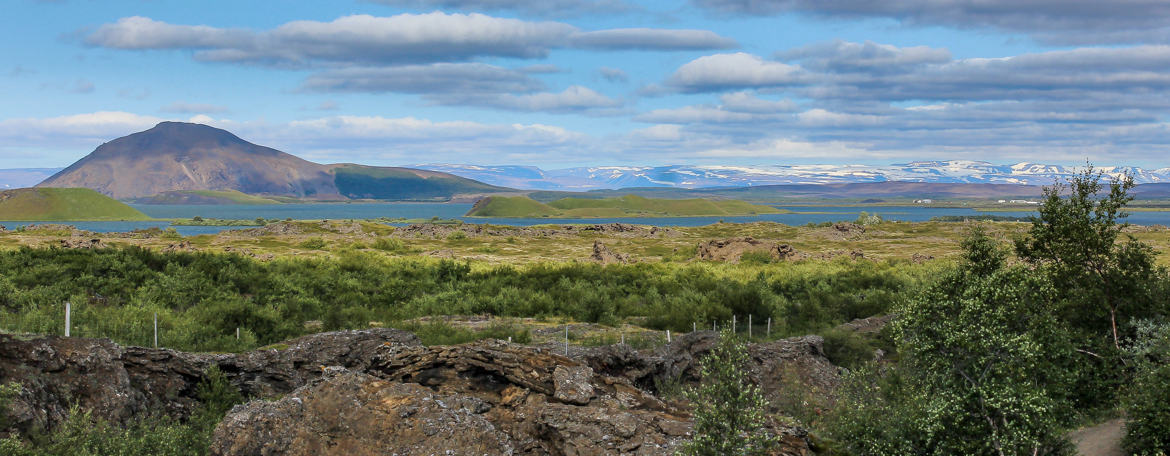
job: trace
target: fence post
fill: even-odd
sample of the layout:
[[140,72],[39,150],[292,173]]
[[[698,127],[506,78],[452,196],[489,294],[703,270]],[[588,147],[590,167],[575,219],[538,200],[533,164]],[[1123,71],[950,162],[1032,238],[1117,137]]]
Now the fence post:
[[693,322],[692,327],[693,325],[692,332],[696,332],[697,330],[697,322]]
[[672,342],[671,341],[671,335],[670,330],[666,330],[666,338],[668,343]]
[[737,329],[737,324],[736,317],[733,313],[732,324],[732,333],[735,334]]
[[67,302],[65,304],[65,337],[70,337],[71,333],[71,303]]
[[156,311],[153,318],[153,336],[154,348],[158,349],[158,316]]
[[240,329],[241,328],[237,327],[236,332],[236,340],[238,341],[240,338]]
[[748,338],[751,339],[752,335],[752,316],[753,315],[749,314],[749,319],[747,328],[748,330]]
[[770,338],[771,320],[772,320],[770,316],[767,320],[767,338]]

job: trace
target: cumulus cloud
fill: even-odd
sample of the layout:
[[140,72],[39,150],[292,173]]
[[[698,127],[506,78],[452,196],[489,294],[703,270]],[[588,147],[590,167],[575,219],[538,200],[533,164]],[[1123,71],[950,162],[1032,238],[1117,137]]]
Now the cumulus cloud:
[[424,14],[403,14],[386,17],[363,15],[344,16],[329,22],[301,20],[286,23],[270,30],[258,31],[172,24],[143,17],[129,17],[101,26],[84,38],[89,45],[118,49],[176,49],[193,50],[196,60],[296,66],[311,66],[315,64],[400,64],[465,61],[480,57],[537,58],[546,56],[552,48],[575,47],[614,49],[671,50],[722,49],[735,44],[732,40],[702,30],[626,29],[582,31],[568,24],[548,21],[536,22],[477,14],[450,14],[436,11]]
[[161,112],[170,113],[197,114],[205,114],[224,113],[229,111],[227,107],[216,105],[200,103],[189,103],[181,101],[176,101],[165,106],[160,109]]
[[762,99],[748,92],[736,92],[720,96],[720,105],[697,105],[671,109],[660,109],[639,115],[634,119],[643,122],[666,124],[716,124],[749,123],[755,124],[791,120],[793,111],[797,111],[797,105],[790,100],[775,101]]
[[798,85],[805,82],[805,75],[800,67],[779,62],[767,61],[757,56],[741,52],[737,53],[711,55],[698,58],[681,66],[666,80],[666,85],[683,92],[708,92],[749,88],[780,87]]
[[[152,127],[163,119],[117,111],[102,111],[98,112],[45,118],[19,118],[0,120],[0,137],[7,143],[34,144],[44,140],[62,139],[66,140],[77,139],[85,141],[99,140],[103,142],[120,136]],[[95,148],[101,142],[94,144]]]
[[579,48],[618,50],[632,49],[653,50],[700,50],[723,49],[739,47],[736,41],[706,30],[670,30],[646,28],[624,28],[575,33],[571,38],[572,45]]
[[573,85],[558,93],[547,92],[517,95],[513,94],[489,94],[485,95],[464,93],[448,95],[440,95],[427,97],[441,104],[466,105],[479,106],[518,111],[537,111],[558,113],[595,111],[606,108],[616,108],[621,106],[622,102],[606,96],[586,87]]
[[335,92],[389,92],[422,94],[435,93],[473,93],[530,92],[542,89],[543,84],[533,79],[524,72],[481,63],[432,63],[434,64],[381,67],[358,67],[330,70],[310,75],[301,86],[304,90]]
[[[529,157],[538,154],[551,159],[579,155],[582,148],[591,146],[591,139],[586,135],[560,127],[535,123],[485,123],[466,121],[438,121],[413,117],[391,118],[376,116],[332,116],[278,123],[218,119],[200,114],[183,120],[211,125],[229,130],[247,140],[320,162],[357,161],[364,163],[394,165],[417,162],[419,155],[442,161],[463,162],[480,160],[483,156],[502,157]],[[56,117],[5,119],[0,122],[0,161],[31,151],[47,163],[66,165],[82,157],[104,142],[149,128],[167,119],[125,112],[96,112]],[[26,158],[8,165],[25,167]]]
[[1030,35],[1043,42],[1065,44],[1138,43],[1165,43],[1170,36],[1170,3],[1160,0],[898,0],[877,2],[866,0],[691,0],[697,6],[725,13],[748,15],[764,15],[797,12],[832,18],[890,18],[909,25],[938,25],[962,28],[990,28]]
[[817,43],[794,49],[777,53],[776,57],[781,60],[799,60],[802,67],[810,70],[838,72],[879,72],[906,71],[923,65],[945,63],[952,61],[951,53],[945,49],[932,48],[927,46],[901,47],[868,41],[860,43],[838,40],[829,42]]
[[633,11],[637,8],[624,1],[616,0],[544,0],[540,1],[524,0],[369,0],[376,3],[409,8],[476,11],[512,11],[542,17],[570,17],[595,14],[605,14],[609,15]]

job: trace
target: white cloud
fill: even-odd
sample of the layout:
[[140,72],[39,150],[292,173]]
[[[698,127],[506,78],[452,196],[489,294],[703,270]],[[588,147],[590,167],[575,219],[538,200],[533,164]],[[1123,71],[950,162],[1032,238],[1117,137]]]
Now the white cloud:
[[604,108],[615,108],[621,106],[622,102],[606,96],[586,87],[573,85],[558,93],[546,92],[519,95],[507,94],[485,95],[475,95],[435,96],[430,98],[442,104],[472,105],[519,111],[568,112],[575,112],[586,111]]
[[118,49],[186,49],[195,51],[195,58],[208,61],[255,63],[288,66],[310,66],[316,63],[340,63],[358,65],[465,61],[479,57],[539,58],[546,56],[551,49],[576,46],[589,48],[667,50],[721,49],[734,45],[734,41],[704,30],[624,29],[584,31],[565,23],[546,21],[539,22],[495,17],[477,13],[451,14],[436,11],[424,14],[402,14],[386,17],[363,15],[344,16],[329,22],[301,20],[289,22],[267,31],[260,31],[171,24],[144,17],[129,17],[101,26],[84,39],[92,45]]
[[480,63],[431,63],[433,64],[383,67],[357,67],[336,69],[310,75],[302,85],[303,89],[314,91],[345,92],[356,92],[441,93],[469,93],[473,94],[511,92],[531,92],[544,88],[542,84],[523,72]]
[[706,30],[675,30],[644,28],[627,28],[575,33],[571,38],[572,44],[577,47],[596,49],[632,49],[655,50],[706,50],[739,47],[736,41]]
[[716,54],[698,58],[681,66],[667,79],[667,85],[685,92],[705,92],[747,88],[777,87],[797,85],[805,82],[805,75],[800,67],[783,63],[766,61],[757,56],[741,52],[729,54]]

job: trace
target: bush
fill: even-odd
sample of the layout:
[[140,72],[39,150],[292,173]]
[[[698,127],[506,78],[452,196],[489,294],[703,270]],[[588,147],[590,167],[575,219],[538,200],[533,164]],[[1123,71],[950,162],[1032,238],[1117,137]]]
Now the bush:
[[1124,390],[1122,402],[1127,418],[1124,446],[1133,455],[1157,455],[1170,453],[1170,403],[1167,399],[1167,393],[1170,389],[1170,323],[1162,323],[1150,320],[1135,322],[1136,336],[1132,345],[1126,349],[1137,373],[1133,382]]
[[396,238],[383,237],[376,240],[373,245],[373,248],[378,250],[395,253],[399,253],[409,251],[404,241]]
[[745,373],[746,366],[749,359],[746,344],[728,329],[720,333],[719,342],[700,363],[702,379],[698,388],[687,391],[686,395],[692,402],[694,409],[694,437],[682,449],[681,454],[700,456],[764,455],[777,444],[767,427],[766,414],[767,403],[757,386],[750,383]]
[[325,248],[326,242],[321,238],[312,238],[299,243],[298,247],[305,249],[314,250],[319,250]]

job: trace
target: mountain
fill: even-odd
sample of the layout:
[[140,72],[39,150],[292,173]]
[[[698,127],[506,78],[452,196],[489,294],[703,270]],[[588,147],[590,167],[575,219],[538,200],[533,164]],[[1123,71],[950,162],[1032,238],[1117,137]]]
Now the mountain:
[[[796,184],[835,184],[896,181],[934,183],[974,183],[1032,185],[1048,185],[1077,173],[1078,168],[1030,163],[998,165],[982,161],[951,160],[947,161],[921,161],[883,166],[859,165],[776,165],[754,166],[689,166],[681,165],[646,167],[588,167],[545,170],[530,167],[441,164],[419,165],[414,167],[445,172],[478,180],[491,184],[534,190],[576,191],[638,187],[669,187],[680,188],[737,187]],[[1100,167],[1106,174],[1132,173],[1137,183],[1170,183],[1170,168],[1148,170],[1134,167]]]
[[19,169],[0,169],[0,189],[22,188],[31,187],[43,181],[61,170],[61,168],[23,168]]
[[26,188],[22,189],[0,191],[0,221],[65,221],[150,220],[146,215],[123,203],[89,189],[74,188],[70,189],[52,188]]
[[402,168],[385,168],[346,164],[323,165],[307,161],[278,150],[250,143],[227,131],[205,125],[176,122],[162,122],[153,128],[102,144],[89,155],[39,184],[42,187],[89,188],[118,199],[148,201],[161,194],[179,191],[236,191],[251,195],[316,200],[378,199],[399,200],[445,200],[467,193],[487,193],[510,190],[440,172]]

